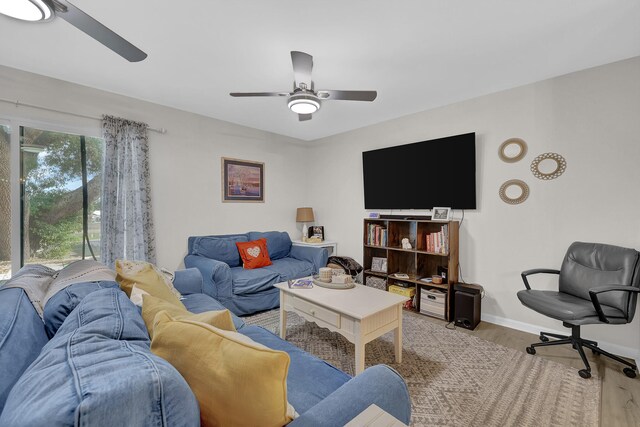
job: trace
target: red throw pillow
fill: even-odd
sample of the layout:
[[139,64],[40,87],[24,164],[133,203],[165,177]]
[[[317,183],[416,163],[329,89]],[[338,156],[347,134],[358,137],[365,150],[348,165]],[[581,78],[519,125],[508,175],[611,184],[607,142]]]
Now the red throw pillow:
[[254,269],[272,265],[268,252],[265,238],[261,238],[256,240],[248,242],[235,242],[243,262],[243,267],[246,269]]

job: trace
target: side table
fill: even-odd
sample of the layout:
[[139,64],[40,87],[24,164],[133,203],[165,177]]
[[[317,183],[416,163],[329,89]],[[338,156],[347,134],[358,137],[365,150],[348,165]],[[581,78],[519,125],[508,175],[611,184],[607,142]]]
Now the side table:
[[325,248],[329,251],[329,256],[337,256],[337,242],[335,241],[325,240],[321,242],[317,243],[304,242],[300,240],[295,240],[291,243],[296,246],[303,246],[318,247]]

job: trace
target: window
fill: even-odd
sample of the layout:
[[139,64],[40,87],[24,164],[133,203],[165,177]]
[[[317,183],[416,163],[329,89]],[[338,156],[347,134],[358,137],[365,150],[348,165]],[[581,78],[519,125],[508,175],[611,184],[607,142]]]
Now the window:
[[11,178],[10,174],[11,170],[10,151],[10,127],[0,124],[0,280],[4,280],[9,278],[11,274]]
[[85,258],[99,257],[102,170],[104,143],[102,139],[20,126],[21,182],[21,265],[36,263],[59,269],[74,261]]

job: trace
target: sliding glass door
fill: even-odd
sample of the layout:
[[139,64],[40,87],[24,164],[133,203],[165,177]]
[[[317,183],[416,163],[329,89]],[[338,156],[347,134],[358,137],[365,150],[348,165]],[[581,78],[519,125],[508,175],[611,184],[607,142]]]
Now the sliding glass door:
[[44,264],[57,270],[78,259],[99,257],[100,239],[100,201],[104,144],[101,139],[22,126],[20,130],[21,171],[21,243],[22,265],[33,263]]

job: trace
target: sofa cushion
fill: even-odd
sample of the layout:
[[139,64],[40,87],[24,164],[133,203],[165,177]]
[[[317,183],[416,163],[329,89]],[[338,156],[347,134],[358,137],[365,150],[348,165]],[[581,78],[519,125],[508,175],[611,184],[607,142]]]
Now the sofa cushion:
[[267,247],[271,260],[275,260],[287,257],[290,252],[292,244],[290,237],[287,232],[270,231],[268,232],[254,232],[256,231],[248,233],[249,240],[256,240],[261,238],[265,238],[267,242]]
[[261,327],[248,325],[238,331],[253,340],[275,350],[281,350],[288,353],[291,361],[287,378],[288,399],[298,413],[302,414],[325,398],[345,383],[350,380],[350,376],[322,360],[302,350]]
[[236,242],[237,247],[243,262],[243,268],[248,269],[254,269],[268,266],[272,264],[270,259],[268,249],[267,251],[266,239],[262,238],[247,242]]
[[17,288],[0,289],[0,413],[2,412],[5,402],[10,391],[28,366],[34,361],[48,340],[42,320],[27,296],[24,290]]
[[[187,309],[188,310],[193,313],[200,313],[213,310],[224,310],[228,308],[215,299],[205,294],[190,294],[184,296],[182,301]],[[244,321],[233,313],[230,312],[236,331],[244,326]]]
[[99,281],[95,282],[78,283],[71,285],[58,292],[48,300],[44,308],[44,319],[45,329],[49,337],[53,337],[66,318],[87,295],[98,290],[109,288],[119,288],[119,285],[114,281]]
[[266,289],[272,288],[273,284],[278,283],[280,275],[276,272],[265,268],[247,270],[241,267],[236,267],[231,269],[231,273],[233,278],[232,287],[233,285],[233,294],[239,295],[246,294],[253,294]]
[[195,238],[193,245],[193,254],[216,260],[221,261],[227,264],[231,267],[236,267],[241,265],[241,260],[240,255],[236,246],[236,242],[248,242],[249,240],[246,234],[238,234],[240,235],[218,236],[204,236]]
[[185,378],[198,400],[200,405],[202,426],[232,425],[236,426],[283,426],[293,419],[287,403],[287,393],[286,382],[289,360],[287,353],[267,348],[236,332],[222,330],[200,322],[173,319],[167,312],[160,312],[156,317],[151,349],[156,354],[171,362]]
[[230,313],[228,309],[220,310],[207,311],[195,314],[183,308],[178,307],[161,299],[148,295],[143,295],[142,316],[150,336],[152,339],[156,315],[161,312],[167,313],[173,318],[177,320],[191,320],[207,324],[223,330],[236,331]]
[[143,426],[156,425],[199,425],[199,412],[197,402],[185,381],[168,362],[150,353],[147,332],[138,310],[121,290],[110,288],[88,294],[65,321],[54,336],[12,389],[0,418],[0,425],[21,426],[65,425],[93,426],[112,425]]
[[134,285],[140,290],[144,291],[149,294],[163,299],[184,309],[184,305],[180,301],[180,295],[171,282],[160,269],[150,263],[142,261],[138,261],[116,260],[116,269],[117,275],[116,280],[119,284],[121,289],[130,297]]
[[280,282],[312,275],[314,267],[313,264],[307,261],[297,260],[293,258],[285,258],[273,261],[272,265],[264,268],[270,270],[276,273],[280,276]]

